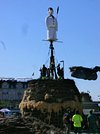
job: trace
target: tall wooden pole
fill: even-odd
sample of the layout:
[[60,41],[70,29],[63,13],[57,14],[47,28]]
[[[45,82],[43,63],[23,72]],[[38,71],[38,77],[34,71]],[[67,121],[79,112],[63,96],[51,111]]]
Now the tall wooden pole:
[[50,53],[51,51],[50,60],[50,74],[53,79],[57,79],[57,77],[55,65],[55,61],[53,51],[54,53],[53,41],[50,41]]

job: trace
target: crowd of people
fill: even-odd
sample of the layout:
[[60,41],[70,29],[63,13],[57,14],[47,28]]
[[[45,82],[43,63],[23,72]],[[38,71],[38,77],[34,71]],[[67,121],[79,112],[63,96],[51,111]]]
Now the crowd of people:
[[63,116],[63,123],[65,128],[66,134],[70,134],[70,132],[73,128],[75,134],[82,134],[82,130],[85,129],[86,129],[88,134],[99,134],[100,132],[98,132],[98,128],[100,127],[99,124],[100,126],[100,118],[98,118],[94,115],[92,110],[90,110],[90,112],[88,116],[82,115],[78,112],[80,111],[75,111],[75,112],[72,116],[70,112],[65,113]]
[[[40,78],[43,79],[53,79],[53,76],[56,75],[56,79],[64,79],[64,71],[63,66],[61,69],[60,64],[56,65],[58,66],[54,68],[47,68],[43,63],[43,67],[41,68],[40,69]],[[57,73],[56,74],[56,72],[57,72]]]

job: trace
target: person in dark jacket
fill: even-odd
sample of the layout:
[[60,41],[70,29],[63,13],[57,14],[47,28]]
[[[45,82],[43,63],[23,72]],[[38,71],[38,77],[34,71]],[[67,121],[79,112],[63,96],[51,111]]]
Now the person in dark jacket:
[[65,132],[66,134],[70,134],[71,124],[71,120],[70,113],[65,113],[63,116],[63,123],[65,128]]
[[97,134],[98,132],[97,124],[97,120],[95,116],[94,114],[93,116],[93,111],[91,109],[90,113],[87,118],[88,123],[89,131],[90,134],[92,133],[93,134]]

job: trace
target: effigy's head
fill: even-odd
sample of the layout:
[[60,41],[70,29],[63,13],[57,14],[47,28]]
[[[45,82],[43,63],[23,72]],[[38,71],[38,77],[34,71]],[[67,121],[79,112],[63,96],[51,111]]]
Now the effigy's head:
[[49,15],[52,15],[53,13],[54,12],[52,7],[49,7],[48,10]]

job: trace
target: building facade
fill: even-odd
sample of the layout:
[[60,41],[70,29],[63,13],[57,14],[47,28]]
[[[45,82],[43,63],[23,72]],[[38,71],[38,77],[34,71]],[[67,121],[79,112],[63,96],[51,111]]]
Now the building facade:
[[14,108],[18,108],[18,106],[20,102],[21,101],[25,90],[28,86],[28,81],[22,80],[24,81],[18,80],[20,81],[13,79],[9,79],[10,78],[6,79],[0,79],[0,107],[5,107]]
[[90,110],[93,110],[95,112],[99,112],[99,105],[97,104],[100,104],[99,100],[98,102],[94,101],[92,101],[92,99],[90,95],[88,94],[90,93],[86,93],[82,92],[81,95],[82,99],[82,103],[83,113],[87,115],[89,114]]

